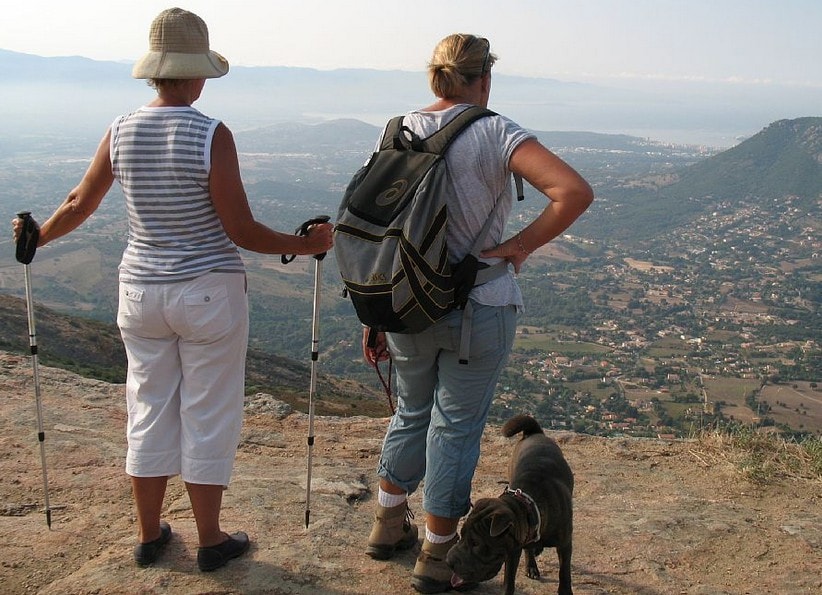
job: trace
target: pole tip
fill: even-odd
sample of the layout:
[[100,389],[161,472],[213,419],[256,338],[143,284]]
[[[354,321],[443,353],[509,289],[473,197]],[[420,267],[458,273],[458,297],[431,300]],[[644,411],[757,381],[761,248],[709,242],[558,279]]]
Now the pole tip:
[[309,526],[310,511],[306,509],[305,514],[304,523],[304,527],[307,529]]

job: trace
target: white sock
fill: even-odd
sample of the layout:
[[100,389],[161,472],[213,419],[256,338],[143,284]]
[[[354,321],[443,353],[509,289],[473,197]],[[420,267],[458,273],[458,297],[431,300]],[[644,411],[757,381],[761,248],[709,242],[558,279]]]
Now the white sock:
[[380,488],[378,492],[378,504],[386,508],[392,508],[401,504],[407,500],[407,493],[399,494],[392,494],[384,491]]
[[452,540],[456,536],[456,532],[449,535],[445,536],[438,535],[432,532],[426,526],[426,540],[433,544],[439,544],[446,543]]

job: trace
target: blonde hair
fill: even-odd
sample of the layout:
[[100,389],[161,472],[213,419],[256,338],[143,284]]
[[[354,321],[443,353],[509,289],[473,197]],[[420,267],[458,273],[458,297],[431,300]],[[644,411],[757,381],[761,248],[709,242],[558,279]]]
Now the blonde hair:
[[430,87],[436,96],[440,98],[449,98],[459,95],[464,87],[469,85],[479,77],[490,71],[497,59],[496,55],[490,52],[490,42],[486,39],[474,35],[457,33],[449,35],[440,41],[435,48],[431,60],[428,65],[428,75]]

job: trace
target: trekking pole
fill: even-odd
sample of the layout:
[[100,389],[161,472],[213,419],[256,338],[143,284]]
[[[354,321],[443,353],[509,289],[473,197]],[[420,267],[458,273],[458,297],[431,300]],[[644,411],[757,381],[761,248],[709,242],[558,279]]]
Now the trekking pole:
[[32,362],[37,420],[37,432],[39,444],[45,500],[45,509],[47,526],[51,529],[51,512],[49,500],[48,480],[45,453],[45,436],[43,425],[38,360],[38,351],[33,310],[33,304],[30,269],[30,264],[34,257],[39,237],[39,229],[30,212],[21,212],[16,215],[22,222],[22,229],[16,244],[16,259],[24,265],[25,283],[30,349],[32,357]]
[[[315,263],[311,347],[311,364],[308,413],[309,419],[308,425],[307,452],[307,472],[304,523],[305,528],[309,527],[314,436],[314,397],[316,392],[318,359],[319,355],[319,329],[320,293],[322,274],[322,261],[327,253],[313,255]],[[320,216],[305,222],[296,231],[297,235],[307,235],[309,226],[328,222],[331,218],[327,216]],[[282,255],[282,262],[286,264],[295,258],[293,254],[289,257]]]

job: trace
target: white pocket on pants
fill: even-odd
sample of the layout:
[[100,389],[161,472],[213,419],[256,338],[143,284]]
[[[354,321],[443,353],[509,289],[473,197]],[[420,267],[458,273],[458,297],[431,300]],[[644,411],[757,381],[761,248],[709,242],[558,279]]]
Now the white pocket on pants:
[[143,319],[143,306],[144,292],[142,290],[127,286],[121,286],[118,306],[117,323],[120,328],[127,328],[134,327],[141,324]]
[[221,336],[231,329],[233,317],[228,297],[228,290],[224,285],[193,291],[185,295],[183,299],[185,310],[185,317],[193,339],[203,341]]

